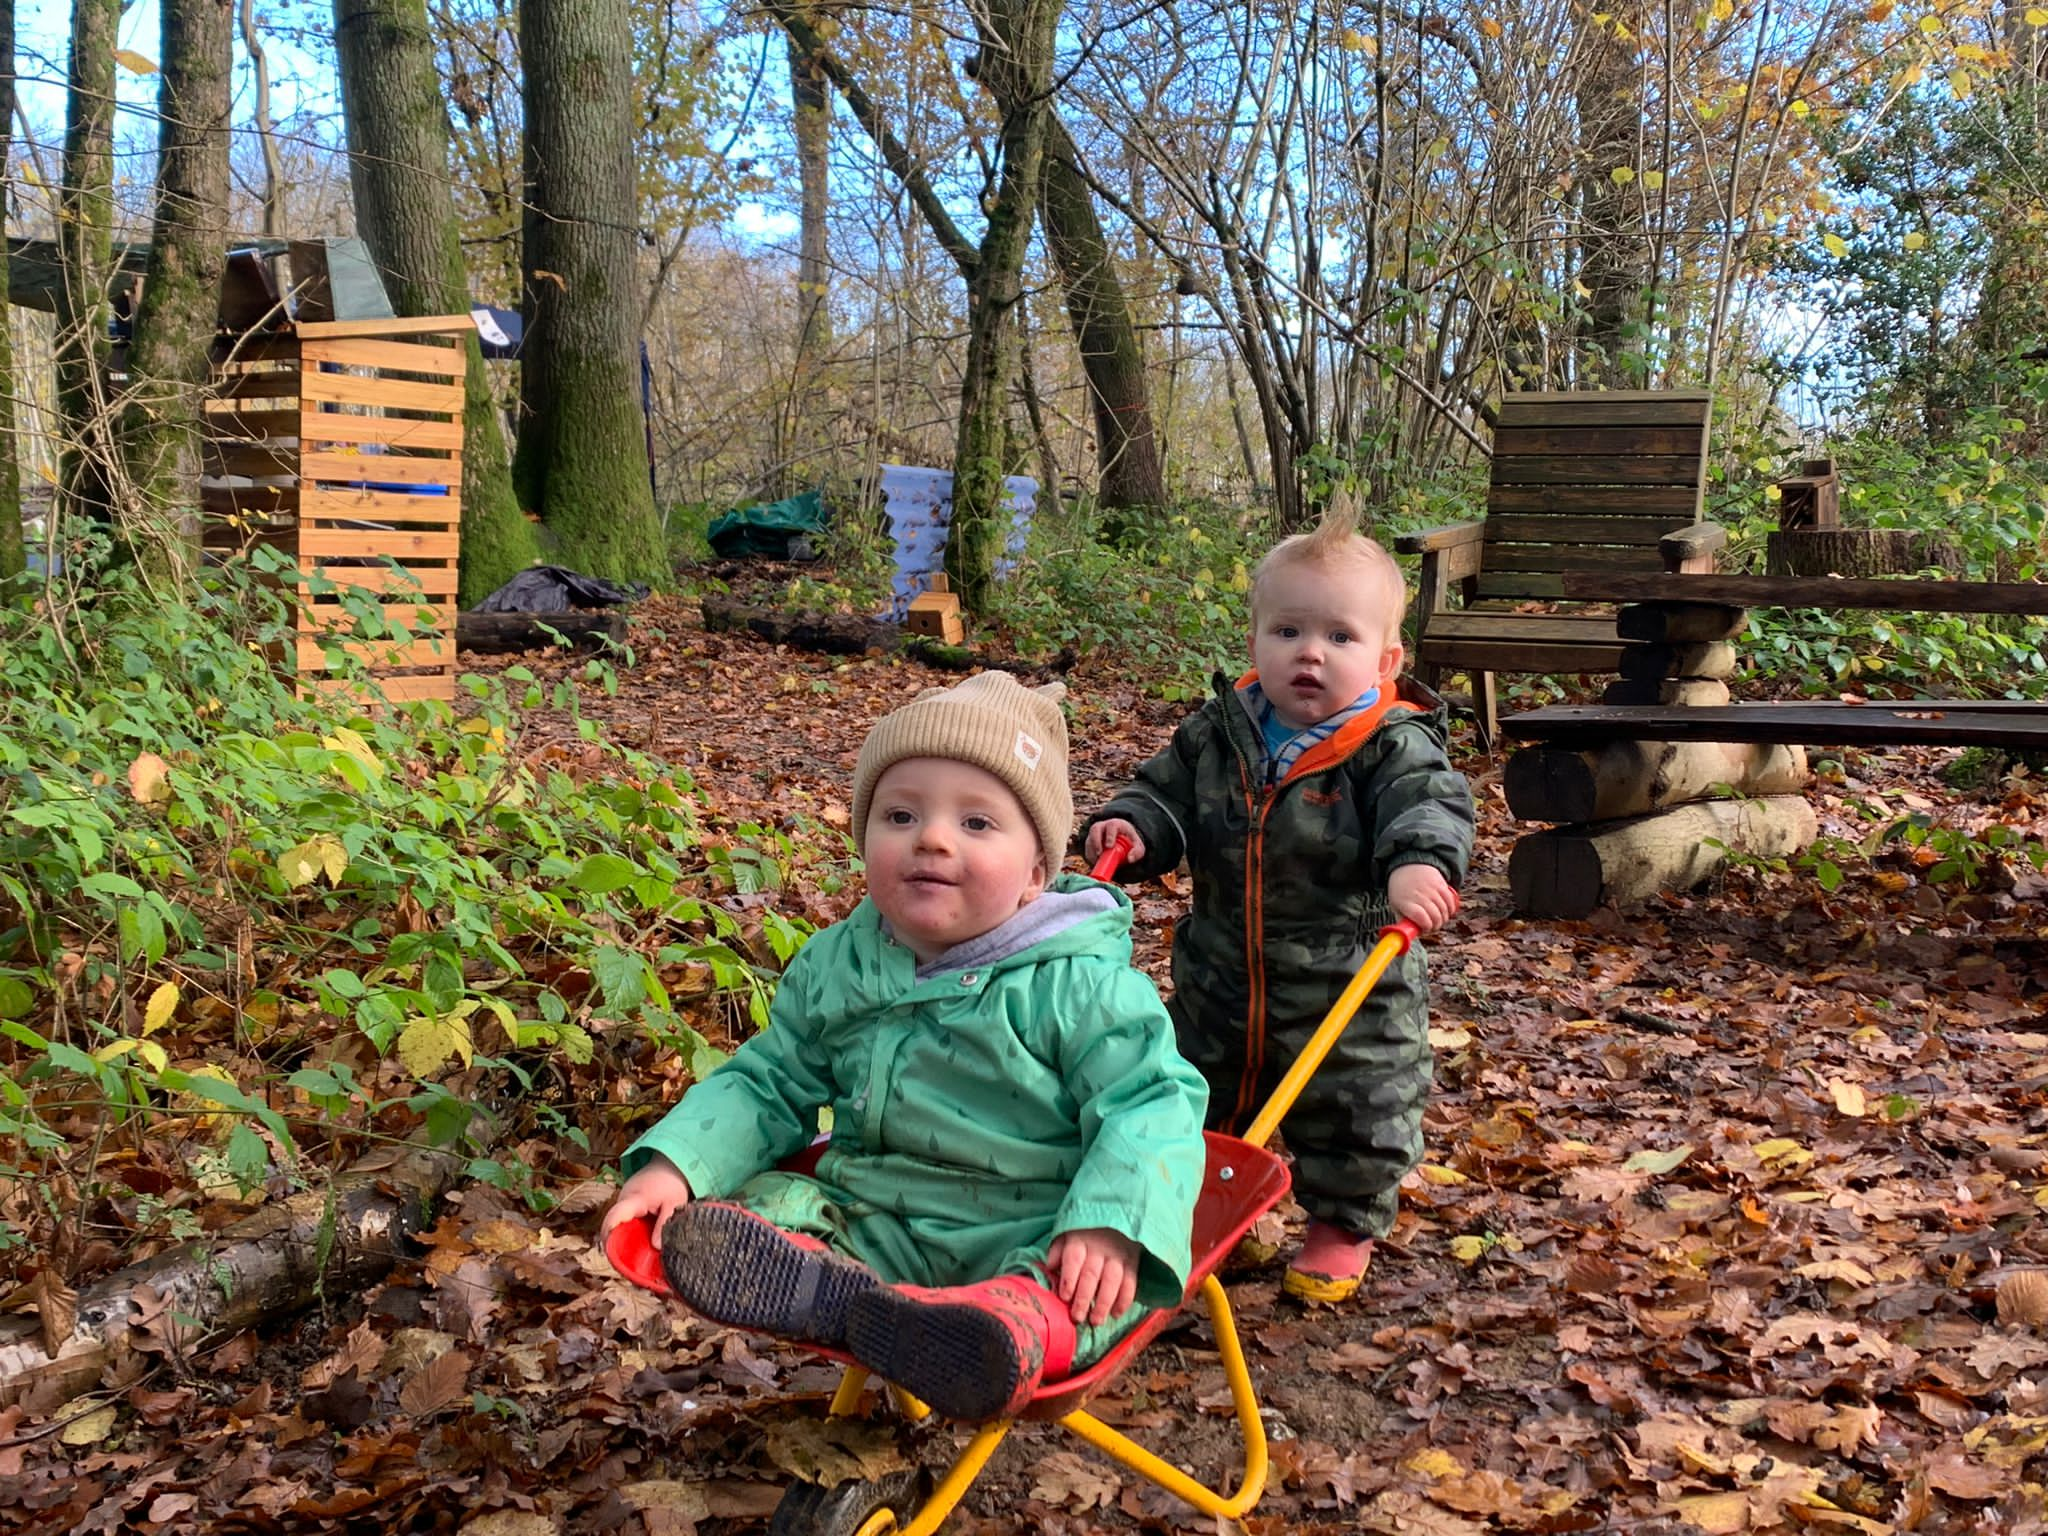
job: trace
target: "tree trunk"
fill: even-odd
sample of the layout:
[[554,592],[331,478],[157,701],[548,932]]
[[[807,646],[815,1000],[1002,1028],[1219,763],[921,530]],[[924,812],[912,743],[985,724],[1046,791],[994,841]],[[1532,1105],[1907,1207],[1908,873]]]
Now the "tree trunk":
[[781,488],[786,494],[816,481],[815,457],[823,442],[824,399],[820,387],[821,371],[832,349],[828,229],[830,136],[832,105],[829,83],[818,59],[792,36],[785,35],[793,104],[793,127],[800,187],[800,218],[794,350],[789,401],[789,438],[784,456],[788,466]]
[[617,580],[667,581],[670,577],[647,471],[637,363],[639,286],[634,255],[638,222],[632,115],[635,92],[626,0],[522,0],[520,14],[525,116],[523,249],[525,332],[522,368],[522,423],[513,471],[522,502],[539,513],[557,541],[559,558],[580,571]]
[[[20,574],[26,568],[14,406],[17,390],[11,326],[0,313],[0,581]],[[14,0],[0,0],[0,233],[5,231],[11,198],[12,130],[16,89],[14,38]],[[7,248],[5,240],[0,238],[0,295],[8,292]]]
[[1616,741],[1586,751],[1544,746],[1520,750],[1510,757],[1502,779],[1510,812],[1519,819],[1560,823],[1607,822],[1701,799],[1723,784],[1748,796],[1795,793],[1810,777],[1803,747],[1759,744]]
[[1832,528],[1771,532],[1767,537],[1766,572],[1776,575],[1858,578],[1916,572],[1928,566],[1960,571],[1964,562],[1961,550],[1951,541],[1939,535],[1908,530]]
[[68,77],[69,88],[58,235],[62,273],[55,304],[56,424],[60,447],[56,517],[84,516],[105,523],[112,519],[114,454],[104,376],[109,352],[107,290],[112,261],[112,129],[120,0],[73,0]]
[[432,1225],[436,1204],[462,1165],[453,1154],[411,1147],[395,1158],[383,1153],[364,1159],[364,1168],[339,1174],[332,1190],[311,1190],[266,1209],[217,1236],[112,1274],[78,1295],[75,1326],[55,1351],[29,1338],[0,1339],[0,1408],[32,1394],[53,1408],[94,1386],[143,1307],[138,1291],[155,1291],[182,1336],[222,1334],[263,1323],[310,1305],[323,1294],[338,1296],[359,1292],[404,1256],[408,1239]]
[[566,640],[587,650],[602,650],[605,639],[623,643],[626,636],[626,615],[614,610],[572,610],[555,612],[462,612],[457,615],[457,649],[485,653],[519,652],[531,649],[557,650],[559,643],[551,631],[556,631]]
[[[468,313],[471,302],[449,181],[449,127],[424,0],[334,0],[335,33],[350,149],[350,172],[356,222],[401,317]],[[539,558],[537,540],[516,499],[491,381],[477,341],[467,338],[459,602],[471,606]]]
[[263,47],[254,10],[254,0],[241,0],[239,27],[244,46],[251,63],[253,82],[252,120],[262,148],[265,171],[263,203],[263,230],[266,238],[285,239],[289,226],[282,159],[277,143],[270,112],[270,84],[267,55]]
[[1588,291],[1580,331],[1584,379],[1605,388],[1643,388],[1646,373],[1644,307],[1649,281],[1643,226],[1643,190],[1639,183],[1641,112],[1640,82],[1633,52],[1621,39],[1618,17],[1587,18],[1581,26],[1582,52],[1576,94],[1581,145],[1581,216],[1579,280]]
[[234,0],[160,0],[159,160],[149,263],[133,325],[130,398],[124,414],[123,449],[137,503],[129,518],[154,525],[128,534],[167,575],[180,576],[189,569],[198,545],[203,402],[209,387],[209,358],[226,258],[230,173]]
[[1604,905],[1624,906],[1669,890],[1683,892],[1720,870],[1729,850],[1767,857],[1787,857],[1811,844],[1819,828],[1813,808],[1801,797],[1784,797],[1693,804],[1651,815],[1581,827],[1552,828],[1519,840],[1510,854],[1509,877],[1516,913],[1536,917],[1582,918]]
[[1002,114],[999,142],[1000,175],[974,271],[968,281],[969,330],[955,452],[953,508],[945,562],[954,587],[970,611],[985,606],[1011,522],[1004,481],[1008,450],[1007,390],[1015,372],[1018,330],[1015,312],[1023,297],[1022,270],[1042,177],[1057,0],[999,0],[982,13],[981,74]]
[[1096,430],[1100,501],[1112,509],[1165,505],[1167,499],[1142,353],[1123,289],[1086,180],[1080,172],[1078,149],[1057,113],[1048,112],[1040,217],[1061,281],[1073,331],[1088,382]]

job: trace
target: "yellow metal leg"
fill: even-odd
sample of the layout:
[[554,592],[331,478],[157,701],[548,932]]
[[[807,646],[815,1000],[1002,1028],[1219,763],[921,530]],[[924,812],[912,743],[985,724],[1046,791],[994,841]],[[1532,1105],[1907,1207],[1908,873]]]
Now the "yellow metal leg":
[[1220,1282],[1213,1275],[1203,1280],[1202,1293],[1211,1317],[1245,1447],[1245,1470],[1237,1493],[1228,1497],[1197,1481],[1084,1410],[1076,1410],[1059,1421],[1091,1445],[1205,1513],[1233,1520],[1252,1510],[1261,1495],[1268,1470],[1267,1446],[1261,1416],[1227,1296]]
[[863,1366],[849,1365],[843,1373],[828,1410],[832,1416],[848,1417],[856,1415],[860,1411],[862,1400],[870,1374]]
[[934,1536],[979,1474],[1011,1428],[1012,1421],[1004,1420],[981,1427],[916,1517],[896,1528],[897,1536]]

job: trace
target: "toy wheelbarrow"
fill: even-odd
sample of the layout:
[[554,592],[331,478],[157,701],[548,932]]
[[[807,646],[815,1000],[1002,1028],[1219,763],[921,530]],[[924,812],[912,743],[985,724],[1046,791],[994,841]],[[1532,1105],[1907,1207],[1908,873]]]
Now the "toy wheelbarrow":
[[[1018,1418],[1054,1421],[1120,1463],[1212,1517],[1235,1520],[1254,1508],[1263,1491],[1269,1463],[1262,1419],[1227,1295],[1215,1272],[1259,1217],[1275,1206],[1290,1187],[1289,1169],[1265,1144],[1388,966],[1420,936],[1405,920],[1388,927],[1241,1139],[1205,1132],[1206,1166],[1191,1229],[1192,1267],[1182,1306],[1203,1301],[1216,1339],[1243,1443],[1243,1472],[1235,1492],[1223,1493],[1189,1476],[1087,1411],[1084,1405],[1169,1324],[1176,1312],[1162,1309],[1146,1317],[1098,1360],[1064,1379],[1042,1383]],[[958,1504],[1016,1421],[1004,1420],[980,1426],[935,1485],[924,1469],[831,1485],[793,1484],[770,1520],[770,1536],[933,1536]],[[668,1291],[649,1220],[621,1223],[607,1241],[608,1258],[620,1274],[659,1293]],[[871,1375],[864,1367],[848,1363],[829,1408],[834,1416],[858,1413]],[[1109,879],[1130,847],[1120,838],[1090,871],[1097,879]],[[890,1388],[913,1419],[931,1411],[909,1394]]]

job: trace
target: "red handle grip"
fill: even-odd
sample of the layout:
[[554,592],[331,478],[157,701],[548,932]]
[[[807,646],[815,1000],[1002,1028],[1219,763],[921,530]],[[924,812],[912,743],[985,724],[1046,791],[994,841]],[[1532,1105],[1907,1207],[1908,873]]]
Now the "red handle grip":
[[606,1256],[616,1271],[629,1280],[657,1294],[668,1295],[669,1287],[653,1237],[652,1218],[640,1217],[625,1221],[612,1229],[606,1240]]
[[1090,872],[1091,878],[1102,881],[1111,880],[1133,846],[1129,837],[1119,835],[1098,857]]
[[[1405,954],[1411,946],[1420,941],[1421,933],[1415,924],[1405,919],[1401,919],[1380,929],[1379,938],[1398,937],[1402,942],[1398,954]],[[1455,889],[1451,894],[1453,916],[1460,909],[1461,902]]]

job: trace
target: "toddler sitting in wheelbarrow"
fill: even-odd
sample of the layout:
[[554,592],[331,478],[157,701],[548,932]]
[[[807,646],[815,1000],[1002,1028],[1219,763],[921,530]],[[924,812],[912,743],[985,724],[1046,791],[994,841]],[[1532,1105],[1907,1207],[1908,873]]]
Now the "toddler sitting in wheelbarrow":
[[[1059,688],[1032,690],[992,671],[926,694],[882,719],[867,737],[856,766],[851,820],[870,888],[857,910],[810,941],[784,974],[769,1023],[624,1154],[625,1184],[603,1220],[604,1237],[627,1220],[650,1220],[672,1291],[705,1318],[838,1351],[955,1419],[981,1421],[1014,1415],[1038,1386],[1096,1360],[1148,1310],[1179,1305],[1190,1267],[1190,1225],[1204,1167],[1205,1081],[1177,1054],[1171,1022],[1151,982],[1130,965],[1130,901],[1111,886],[1057,871],[1074,820]],[[811,1143],[829,1106],[831,1137],[809,1173],[777,1168]]]

